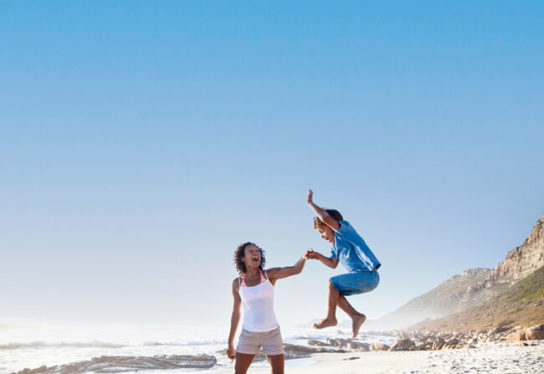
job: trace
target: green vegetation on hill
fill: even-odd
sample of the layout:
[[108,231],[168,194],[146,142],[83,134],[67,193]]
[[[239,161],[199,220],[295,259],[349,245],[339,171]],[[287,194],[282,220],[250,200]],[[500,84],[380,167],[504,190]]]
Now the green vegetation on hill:
[[426,321],[414,325],[410,329],[420,330],[425,329],[438,331],[451,330],[465,331],[472,330],[488,330],[498,327],[511,328],[517,326],[528,326],[544,323],[544,267],[541,267],[529,276],[515,283],[499,294],[480,306],[474,307],[462,312],[441,319]]
[[510,303],[532,300],[544,296],[544,267],[541,267],[532,274],[514,284],[501,294],[492,300],[495,304]]

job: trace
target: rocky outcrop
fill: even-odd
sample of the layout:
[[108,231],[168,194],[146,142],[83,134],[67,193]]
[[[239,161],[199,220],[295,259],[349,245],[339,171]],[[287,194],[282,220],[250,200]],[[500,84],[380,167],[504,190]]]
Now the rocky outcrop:
[[522,279],[526,277],[544,265],[544,213],[536,223],[528,237],[523,244],[508,252],[504,261],[498,264],[492,271],[488,278],[489,281],[496,282],[513,282]]
[[501,294],[513,284],[527,277],[532,274],[544,265],[544,213],[537,222],[523,244],[510,251],[506,256],[505,260],[492,269],[481,268],[469,269],[460,274],[456,275],[432,290],[420,296],[413,299],[398,309],[376,321],[368,321],[366,325],[367,329],[381,330],[402,328],[425,320],[438,319],[476,307]]
[[52,366],[44,366],[34,369],[26,368],[14,374],[82,374],[91,372],[102,373],[114,373],[131,371],[146,370],[173,369],[207,369],[211,368],[217,364],[217,360],[214,356],[202,354],[203,355],[167,355],[145,356],[106,356],[94,357],[89,360],[85,360]]
[[510,285],[502,292],[484,303],[461,312],[439,319],[419,322],[418,324],[411,326],[410,330],[421,330],[442,331],[455,329],[459,331],[488,330],[498,333],[513,329],[516,331],[523,327],[534,326],[538,324],[544,324],[544,266],[528,276]]
[[314,339],[308,340],[307,343],[308,345],[316,347],[332,347],[342,349],[346,349],[352,351],[366,351],[370,350],[370,344],[353,339],[333,338],[328,338],[324,341]]
[[513,332],[507,336],[507,341],[520,341],[527,340],[526,337],[525,331],[515,331],[517,332]]
[[514,341],[535,340],[540,340],[544,339],[544,325],[537,325],[524,329],[513,332],[507,336],[507,341]]
[[398,351],[415,350],[416,345],[415,344],[411,339],[403,338],[405,339],[398,339],[395,343],[390,349],[392,351]]
[[[435,331],[429,330],[399,330],[392,332],[386,332],[389,337],[396,337],[394,345],[379,343],[369,344],[358,339],[329,338],[322,340],[308,340],[308,344],[315,347],[303,348],[296,347],[304,352],[365,352],[370,350],[375,351],[420,351],[424,350],[431,351],[458,349],[475,349],[480,343],[499,342],[516,342],[534,340],[527,343],[521,342],[524,346],[544,343],[544,323],[527,328],[521,326],[507,327],[501,326],[491,329],[465,331],[456,329]],[[385,332],[375,332],[376,337]],[[286,345],[286,351],[289,345]]]
[[390,346],[386,344],[380,343],[375,343],[371,345],[371,349],[374,351],[388,351],[390,348]]

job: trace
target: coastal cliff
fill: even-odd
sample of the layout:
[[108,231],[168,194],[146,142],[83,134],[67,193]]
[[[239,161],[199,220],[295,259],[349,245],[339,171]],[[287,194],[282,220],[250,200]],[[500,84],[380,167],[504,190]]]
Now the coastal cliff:
[[[504,260],[492,269],[481,268],[469,269],[460,274],[454,276],[430,291],[411,300],[396,310],[376,321],[369,321],[367,329],[396,329],[406,327],[424,321],[434,320],[468,311],[476,312],[475,308],[480,307],[474,315],[512,312],[516,307],[509,303],[522,302],[514,297],[516,293],[512,291],[515,286],[535,295],[539,294],[541,274],[544,263],[544,213],[534,226],[526,240],[519,246],[508,252]],[[523,304],[531,308],[533,314],[538,314],[540,310],[540,300],[523,300]],[[532,282],[519,283],[537,272]],[[460,318],[470,318],[470,312],[455,319],[457,324]],[[493,325],[492,318],[484,324]],[[426,322],[417,325],[423,329]],[[519,316],[513,318],[512,321],[520,320]],[[544,318],[544,308],[541,312]],[[494,309],[486,312],[487,308]]]
[[507,253],[505,260],[497,265],[487,279],[492,282],[507,282],[511,283],[524,278],[528,276],[544,265],[544,213],[537,222],[529,235],[522,245],[515,248]]

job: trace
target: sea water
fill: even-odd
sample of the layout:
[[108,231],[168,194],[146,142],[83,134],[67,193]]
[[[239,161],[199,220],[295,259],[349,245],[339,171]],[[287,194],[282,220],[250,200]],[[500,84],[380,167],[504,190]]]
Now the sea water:
[[[229,326],[220,327],[207,325],[147,324],[58,322],[44,321],[2,321],[0,325],[0,374],[16,373],[26,368],[35,370],[35,373],[54,373],[53,366],[70,365],[66,372],[83,373],[91,373],[98,368],[106,369],[110,372],[129,373],[149,370],[158,373],[207,371],[211,373],[218,368],[232,368],[232,363],[224,353],[226,346]],[[313,330],[309,324],[288,328],[282,327],[284,342],[299,345],[306,345],[309,339],[323,340],[329,337],[349,338],[350,332],[348,328],[336,327],[325,330]],[[380,342],[390,343],[391,337],[360,334],[359,340],[369,343]],[[266,361],[256,362],[251,366],[267,366]],[[303,360],[296,364],[311,363],[311,360]]]

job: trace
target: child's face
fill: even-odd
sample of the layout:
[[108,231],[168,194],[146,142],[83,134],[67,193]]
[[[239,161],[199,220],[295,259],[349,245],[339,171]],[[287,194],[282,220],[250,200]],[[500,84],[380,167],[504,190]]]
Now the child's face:
[[323,239],[329,241],[330,243],[334,243],[334,232],[329,226],[323,224],[319,225],[318,225],[316,229],[320,234],[322,238]]
[[261,253],[258,247],[254,245],[248,245],[245,249],[244,255],[241,260],[247,265],[245,266],[259,267],[259,266],[261,262]]

